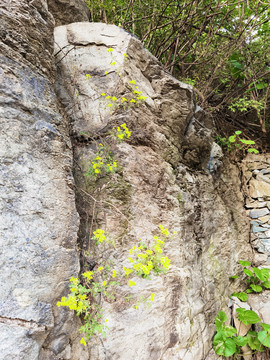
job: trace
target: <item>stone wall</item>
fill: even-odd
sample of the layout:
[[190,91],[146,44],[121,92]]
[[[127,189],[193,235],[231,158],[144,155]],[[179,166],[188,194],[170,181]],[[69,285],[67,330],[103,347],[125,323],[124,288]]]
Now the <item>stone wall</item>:
[[245,206],[247,210],[247,213],[250,219],[251,227],[251,243],[256,252],[265,255],[260,257],[266,261],[270,262],[270,156],[266,154],[254,156],[249,155],[243,162],[243,170],[246,187],[246,197]]

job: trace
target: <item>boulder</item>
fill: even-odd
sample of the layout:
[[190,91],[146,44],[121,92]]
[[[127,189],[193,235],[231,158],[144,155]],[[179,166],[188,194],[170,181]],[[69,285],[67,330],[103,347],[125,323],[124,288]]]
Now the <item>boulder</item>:
[[[55,52],[58,75],[56,85],[57,93],[70,120],[74,149],[74,172],[76,184],[77,206],[81,219],[79,243],[82,249],[87,249],[92,224],[100,228],[106,228],[112,238],[116,240],[116,250],[111,255],[115,261],[115,266],[121,269],[127,252],[143,238],[147,243],[155,235],[159,223],[178,234],[167,243],[166,254],[171,260],[172,265],[164,279],[153,276],[150,281],[136,279],[136,287],[123,289],[124,293],[136,297],[154,292],[157,299],[148,310],[141,307],[136,311],[133,307],[134,303],[125,303],[118,298],[114,304],[103,300],[104,318],[108,319],[107,338],[92,339],[88,346],[91,359],[164,359],[168,360],[185,359],[205,359],[211,348],[214,331],[214,318],[219,310],[227,306],[227,296],[230,292],[228,276],[234,273],[237,259],[250,258],[251,254],[248,244],[249,226],[244,209],[238,169],[225,161],[223,168],[220,160],[222,155],[217,147],[213,150],[211,136],[211,124],[205,116],[205,124],[198,125],[195,102],[192,87],[178,81],[165,71],[157,60],[142,45],[137,39],[114,25],[86,23],[77,23],[55,28]],[[110,140],[111,129],[125,122],[132,134],[127,141],[113,145],[111,150],[122,170],[112,175],[110,180],[85,177],[97,150],[98,142],[105,143]],[[130,102],[134,90],[132,82],[146,99],[134,106]],[[212,150],[215,162],[209,174],[207,170]],[[120,104],[123,98],[129,101],[128,107]],[[113,107],[112,96],[119,105]],[[196,131],[199,140],[196,147]]]
[[63,346],[56,345],[61,337],[65,348],[72,333],[72,324],[73,314],[59,313],[56,303],[64,292],[68,290],[68,278],[78,272],[79,266],[76,244],[79,221],[75,205],[74,184],[72,173],[72,152],[66,119],[62,115],[55,95],[53,83],[54,73],[54,64],[52,53],[54,20],[48,11],[46,1],[12,1],[1,2],[0,13],[1,18],[0,65],[0,122],[1,126],[0,139],[0,205],[1,213],[0,228],[1,250],[0,254],[1,272],[0,305],[0,330],[1,334],[0,355],[1,359],[27,360],[42,359],[42,352],[50,348],[47,359],[53,359],[63,351]]

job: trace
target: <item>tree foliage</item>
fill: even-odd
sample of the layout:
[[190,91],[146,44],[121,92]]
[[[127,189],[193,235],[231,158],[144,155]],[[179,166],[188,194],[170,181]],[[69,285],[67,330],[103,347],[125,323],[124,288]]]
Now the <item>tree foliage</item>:
[[193,85],[198,96],[198,101],[204,108],[208,108],[210,112],[224,111],[235,119],[245,115],[245,122],[249,121],[249,113],[255,126],[259,127],[264,133],[270,125],[269,97],[270,89],[269,75],[270,65],[270,5],[269,0],[122,0],[86,0],[91,11],[92,21],[101,21],[115,24],[136,35],[144,44],[164,65],[166,69],[178,78]]

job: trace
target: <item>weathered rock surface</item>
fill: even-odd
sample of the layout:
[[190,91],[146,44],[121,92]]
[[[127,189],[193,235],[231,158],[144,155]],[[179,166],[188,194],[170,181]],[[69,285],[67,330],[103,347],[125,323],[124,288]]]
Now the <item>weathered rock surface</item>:
[[[141,238],[150,240],[160,223],[179,233],[166,247],[172,265],[165,278],[154,278],[150,281],[136,281],[136,288],[123,290],[132,295],[155,293],[157,299],[150,309],[135,311],[131,305],[119,302],[103,304],[110,329],[105,339],[91,342],[89,346],[90,359],[183,360],[217,359],[211,350],[211,343],[214,332],[214,318],[217,312],[227,306],[228,296],[232,291],[229,287],[228,275],[234,274],[237,259],[247,259],[251,257],[249,242],[249,224],[245,213],[238,168],[227,163],[219,173],[222,157],[217,147],[213,146],[206,116],[200,118],[200,126],[196,120],[196,107],[191,87],[178,81],[165,72],[155,58],[144,49],[138,40],[117,27],[101,24],[77,23],[55,28],[57,75],[57,93],[72,124],[78,209],[81,216],[80,243],[85,249],[89,236],[89,230],[93,219],[96,227],[105,227],[122,247],[112,255],[121,268],[127,252]],[[84,176],[96,151],[96,141],[105,141],[111,128],[125,122],[132,133],[130,140],[113,147],[114,155],[122,167],[122,171],[114,175],[108,185],[101,180],[94,184]],[[113,113],[101,93],[119,98],[130,96],[130,83],[133,80],[147,100],[139,106],[117,109]],[[123,53],[128,54],[128,60],[124,61]],[[112,54],[106,50],[113,48]],[[94,210],[95,219],[91,218]]]
[[[1,337],[0,360],[99,360],[103,359],[164,360],[217,360],[216,354],[211,350],[216,312],[227,307],[228,296],[234,289],[229,287],[228,276],[234,274],[238,259],[251,259],[251,249],[249,245],[249,212],[258,211],[259,217],[252,224],[254,244],[261,249],[255,260],[265,267],[270,250],[269,197],[270,159],[266,157],[248,159],[244,176],[248,185],[247,208],[246,214],[238,169],[222,158],[221,150],[212,140],[210,119],[195,103],[192,88],[178,81],[165,72],[155,58],[143,48],[140,42],[119,28],[102,24],[78,23],[57,27],[55,31],[55,64],[53,60],[53,25],[87,20],[89,12],[83,1],[65,0],[3,0],[0,6],[0,125],[0,200],[1,218],[0,223],[1,245],[0,331]],[[128,249],[140,239],[150,240],[161,223],[178,233],[168,244],[166,250],[172,265],[165,278],[136,281],[136,288],[123,288],[124,295],[143,295],[156,294],[156,300],[151,308],[134,310],[131,303],[105,301],[103,305],[110,329],[106,339],[97,338],[87,347],[81,346],[78,331],[81,322],[70,312],[56,306],[56,302],[68,292],[68,278],[79,273],[79,254],[77,248],[77,233],[79,228],[79,246],[86,248],[92,221],[95,227],[105,227],[121,247],[111,255],[121,269],[124,263]],[[122,168],[107,183],[101,179],[95,183],[84,176],[96,151],[96,142],[108,139],[111,127],[125,122],[133,134],[128,141],[114,146],[112,150]],[[139,106],[128,106],[112,111],[101,93],[119,98],[131,96],[131,79],[148,99]],[[250,306],[260,314],[265,322],[270,322],[267,311],[269,302],[267,294],[261,294],[258,303],[251,297]],[[77,208],[80,214],[80,226],[75,204],[75,188],[71,168],[73,164],[76,183]],[[56,96],[53,89],[57,69]]]
[[0,226],[1,251],[0,256],[1,276],[0,299],[0,359],[9,360],[59,359],[63,353],[68,351],[68,339],[72,333],[72,314],[59,313],[56,302],[66,289],[69,277],[78,271],[79,266],[76,245],[78,225],[78,217],[75,206],[73,177],[71,172],[72,160],[72,153],[67,124],[59,110],[52,83],[54,77],[53,48],[53,33],[54,21],[47,8],[46,1],[11,1],[1,1],[0,10],[0,128],[0,207],[1,211]]
[[75,22],[88,21],[90,16],[90,11],[86,4],[84,0],[47,0],[48,4],[48,8],[49,12],[53,15],[55,22],[55,26],[63,25]]

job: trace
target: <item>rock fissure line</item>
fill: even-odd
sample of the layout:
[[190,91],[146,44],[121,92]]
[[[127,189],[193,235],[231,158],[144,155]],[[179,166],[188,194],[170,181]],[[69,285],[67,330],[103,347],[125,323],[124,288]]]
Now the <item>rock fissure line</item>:
[[27,320],[18,318],[12,318],[0,316],[0,322],[6,324],[10,325],[14,325],[24,327],[28,329],[30,329],[42,331],[46,331],[47,329],[47,327],[46,326],[30,320],[31,321]]

